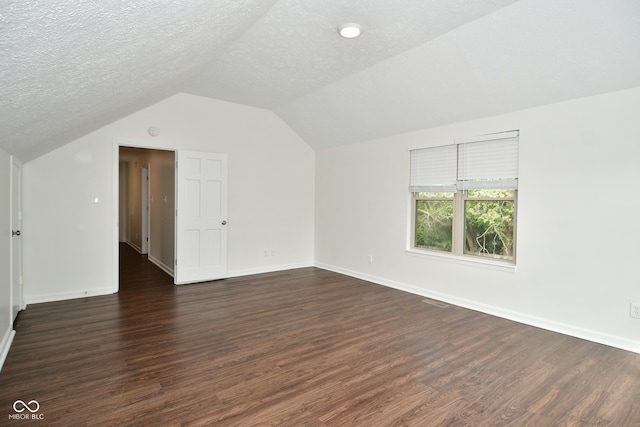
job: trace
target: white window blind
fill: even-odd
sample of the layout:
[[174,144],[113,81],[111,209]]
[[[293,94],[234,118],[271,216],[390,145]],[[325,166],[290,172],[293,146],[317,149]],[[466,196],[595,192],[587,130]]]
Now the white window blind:
[[429,148],[415,149],[410,151],[410,192],[454,192],[458,190],[479,189],[518,189],[518,181],[519,131],[510,131],[462,140],[457,140],[455,144]]
[[448,145],[444,146],[412,150],[410,152],[410,192],[456,192],[456,181],[457,145]]
[[473,142],[458,143],[458,172],[459,189],[465,190],[470,189],[518,189],[518,131],[513,131],[484,136]]

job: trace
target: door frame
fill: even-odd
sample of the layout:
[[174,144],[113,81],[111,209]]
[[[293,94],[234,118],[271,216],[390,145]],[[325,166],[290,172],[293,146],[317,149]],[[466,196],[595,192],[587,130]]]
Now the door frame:
[[[170,143],[162,144],[155,144],[142,140],[134,140],[126,138],[114,138],[112,146],[112,206],[113,204],[112,214],[112,292],[116,294],[119,290],[120,279],[119,281],[119,180],[120,176],[119,169],[119,155],[120,147],[126,147],[170,151],[174,152],[175,159],[177,162],[177,152],[183,150]],[[178,199],[176,196],[176,213],[178,208]],[[176,231],[174,229],[174,239],[177,239]],[[177,195],[177,186],[174,189]],[[174,249],[174,258],[177,256]],[[174,285],[176,276],[174,272]],[[226,155],[224,153],[216,153]]]
[[141,213],[141,254],[149,254],[150,222],[150,199],[149,201],[150,193],[150,184],[149,180],[150,174],[150,164],[145,165],[147,166],[141,168],[142,179],[141,198],[141,204],[142,208]]
[[113,206],[112,221],[113,226],[112,237],[112,292],[116,294],[119,290],[119,192],[119,153],[120,147],[127,147],[154,150],[160,150],[176,152],[179,149],[172,145],[153,144],[148,141],[123,138],[114,138],[112,148],[112,175],[113,179],[112,190],[112,202]]
[[[14,322],[18,312],[14,312],[14,302],[17,297],[13,294],[17,292],[18,307],[18,311],[25,309],[24,291],[23,287],[22,254],[22,237],[12,235],[10,239],[10,303],[11,321]],[[14,156],[10,156],[10,163],[11,168],[10,175],[10,220],[12,231],[16,230],[22,232],[22,163]],[[18,167],[18,171],[16,175],[14,167]],[[14,202],[17,202],[17,212],[15,208]],[[14,227],[17,221],[17,227]],[[17,261],[14,259],[17,255]],[[17,287],[15,286],[17,279]]]

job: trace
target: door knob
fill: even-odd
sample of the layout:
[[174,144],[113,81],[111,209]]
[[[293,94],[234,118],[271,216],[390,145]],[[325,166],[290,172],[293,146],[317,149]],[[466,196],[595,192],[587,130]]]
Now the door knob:
[[226,220],[222,220],[221,224],[224,225],[228,224],[227,223],[227,221]]
[[12,236],[20,236],[21,233],[20,230],[14,231],[13,229],[12,232]]

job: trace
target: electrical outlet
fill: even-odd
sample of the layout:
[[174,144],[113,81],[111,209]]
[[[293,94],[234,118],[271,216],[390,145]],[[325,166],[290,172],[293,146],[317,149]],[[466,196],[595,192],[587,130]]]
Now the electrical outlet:
[[367,261],[369,264],[373,264],[373,257],[372,255],[368,255],[367,257]]
[[640,304],[635,303],[631,303],[630,306],[630,317],[635,318],[639,318],[640,320]]

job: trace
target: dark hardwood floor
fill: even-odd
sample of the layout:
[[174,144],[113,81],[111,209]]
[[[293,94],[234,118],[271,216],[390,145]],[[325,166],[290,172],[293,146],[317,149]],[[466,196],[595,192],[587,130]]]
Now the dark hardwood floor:
[[[171,278],[126,246],[121,249],[121,291],[114,295],[32,305],[18,316],[15,339],[0,376],[0,425],[81,426],[169,426],[192,425],[219,426],[474,426],[497,425],[530,426],[640,426],[640,355],[503,320],[456,306],[438,307],[420,297],[315,268],[309,268],[175,287]],[[37,420],[15,419],[14,401],[38,401]]]

